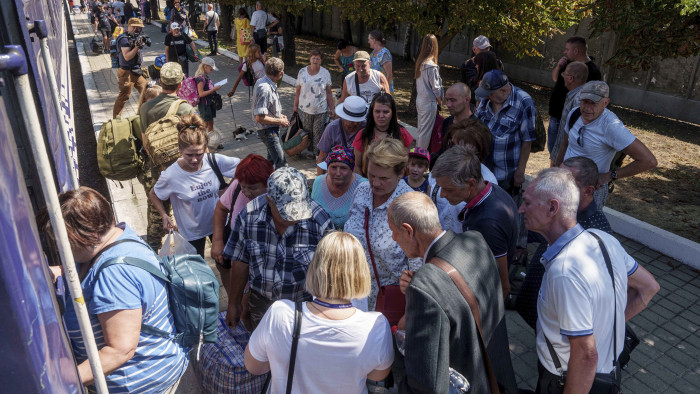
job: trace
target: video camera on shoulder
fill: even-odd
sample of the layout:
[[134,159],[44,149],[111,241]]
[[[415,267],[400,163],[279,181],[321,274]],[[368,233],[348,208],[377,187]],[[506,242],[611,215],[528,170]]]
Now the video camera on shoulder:
[[149,36],[142,33],[136,33],[132,34],[127,34],[127,39],[128,37],[130,47],[138,46],[141,50],[145,46],[151,47],[151,40]]

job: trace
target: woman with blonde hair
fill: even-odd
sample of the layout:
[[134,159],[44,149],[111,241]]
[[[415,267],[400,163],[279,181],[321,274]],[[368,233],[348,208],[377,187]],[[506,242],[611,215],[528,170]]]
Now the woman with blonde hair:
[[243,61],[237,78],[232,89],[228,94],[229,98],[234,95],[238,85],[248,69],[249,67],[253,74],[253,85],[259,79],[265,77],[266,73],[265,72],[264,56],[259,45],[253,43],[248,46],[247,54]]
[[[386,318],[375,312],[364,312],[352,306],[351,299],[366,297],[370,290],[370,273],[361,244],[353,235],[342,232],[334,232],[327,235],[319,242],[306,274],[305,289],[315,297],[313,301],[294,303],[289,300],[276,301],[265,314],[260,323],[252,334],[244,355],[246,369],[255,375],[271,371],[270,392],[283,393],[290,379],[293,392],[323,393],[328,392],[357,393],[367,392],[366,381],[382,381],[389,375],[394,356],[391,333]],[[290,376],[289,367],[295,321],[295,309],[301,312],[301,324],[295,366]]]
[[[397,196],[414,191],[403,179],[408,159],[408,150],[401,141],[393,138],[386,138],[369,146],[367,171],[369,182],[362,183],[356,188],[355,197],[351,206],[344,230],[356,236],[360,241],[367,252],[366,255],[371,267],[372,287],[367,306],[368,310],[374,310],[379,287],[398,284],[401,273],[404,269],[413,270],[420,268],[423,259],[408,259],[397,243],[393,240],[388,221],[388,207]],[[378,278],[374,273],[375,266]]]
[[136,113],[139,114],[142,104],[158,96],[162,91],[162,87],[154,82],[152,80],[153,85],[147,87],[144,91],[140,96],[139,102]]
[[423,38],[420,51],[415,64],[414,78],[416,79],[416,90],[417,125],[416,146],[424,149],[428,149],[435,120],[438,106],[441,106],[443,93],[442,81],[439,74],[438,57],[438,43],[436,37],[432,34],[428,34]]
[[[163,171],[148,197],[161,215],[164,228],[177,229],[184,238],[194,246],[198,253],[203,257],[206,240],[213,232],[213,214],[219,197],[220,183],[219,174],[230,178],[234,177],[236,168],[241,159],[208,153],[208,136],[205,123],[198,114],[182,115],[177,126],[178,132],[178,148],[182,157]],[[161,200],[170,200],[177,225],[174,224],[164,208]]]

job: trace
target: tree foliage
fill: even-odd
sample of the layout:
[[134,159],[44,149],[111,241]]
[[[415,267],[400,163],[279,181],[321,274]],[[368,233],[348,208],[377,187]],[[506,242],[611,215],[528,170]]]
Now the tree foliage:
[[549,37],[566,29],[582,19],[587,13],[585,6],[592,0],[408,0],[361,1],[353,0],[327,0],[324,4],[338,6],[343,17],[382,28],[391,28],[402,23],[411,23],[420,37],[431,32],[438,37],[441,52],[451,40],[465,28],[469,27],[479,34],[487,35],[491,40],[499,43],[499,47],[521,56],[527,55],[534,56],[540,55],[537,47],[543,43],[542,37]]
[[660,58],[686,57],[700,54],[700,6],[698,0],[598,0],[592,5],[593,21],[591,25],[595,36],[608,32],[614,32],[618,38],[615,54],[605,62],[618,68],[647,69]]

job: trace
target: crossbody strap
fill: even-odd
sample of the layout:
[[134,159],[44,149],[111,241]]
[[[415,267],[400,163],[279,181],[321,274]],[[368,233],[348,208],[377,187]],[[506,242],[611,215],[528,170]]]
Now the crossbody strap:
[[227,187],[228,185],[225,181],[224,177],[220,169],[216,160],[216,158],[213,153],[207,153],[207,159],[209,163],[210,166],[216,175],[220,183],[219,187],[219,191]]
[[[612,281],[614,300],[613,331],[613,348],[614,352],[613,356],[613,370],[616,374],[618,378],[617,369],[617,338],[616,331],[617,327],[616,322],[617,309],[616,292],[613,270],[610,258],[606,248],[600,237],[596,234],[590,231],[588,231],[597,241],[599,245],[605,261],[607,269]],[[562,377],[564,376],[564,372],[558,356],[552,344],[545,335],[544,337],[553,362],[556,368]]]
[[229,226],[233,218],[232,218],[234,206],[237,199],[241,191],[241,187],[239,182],[234,191],[234,193],[230,204],[229,211],[227,216],[226,225]]
[[292,390],[293,376],[295,367],[296,357],[302,321],[302,301],[297,300],[295,303],[295,309],[294,326],[292,343],[288,373],[286,392],[287,394],[291,394]]
[[487,352],[486,345],[483,336],[481,320],[479,308],[475,296],[459,272],[450,264],[446,260],[435,257],[428,262],[444,271],[449,276],[460,292],[468,304],[472,313],[477,329],[481,351],[487,373],[491,393],[495,394],[500,392],[494,370]]
[[370,244],[369,231],[369,221],[370,215],[369,208],[365,206],[365,210],[364,227],[366,240],[367,248],[370,258],[378,288],[378,292],[382,292],[381,284],[379,280],[377,267],[374,259],[372,249]]
[[[355,81],[356,94],[357,96],[363,98],[363,99],[367,104],[367,99],[363,96],[361,95],[359,79],[359,76],[356,71],[354,79]],[[371,72],[370,75],[371,77]]]

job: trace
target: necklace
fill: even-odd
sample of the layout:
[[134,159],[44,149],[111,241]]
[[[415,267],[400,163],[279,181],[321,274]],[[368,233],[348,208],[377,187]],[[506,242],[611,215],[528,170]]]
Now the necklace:
[[318,299],[314,299],[313,302],[317,304],[328,308],[337,309],[344,309],[351,308],[354,306],[350,303],[344,304],[333,304],[322,301]]

